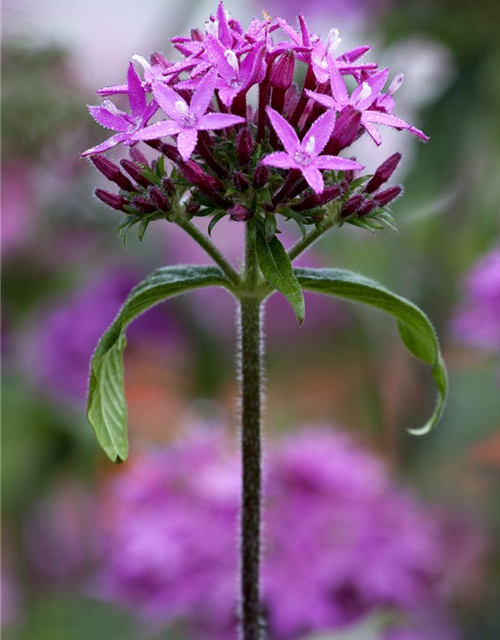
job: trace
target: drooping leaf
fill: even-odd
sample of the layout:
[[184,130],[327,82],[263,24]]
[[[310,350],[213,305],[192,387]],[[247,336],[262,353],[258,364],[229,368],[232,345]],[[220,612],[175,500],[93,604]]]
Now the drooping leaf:
[[446,369],[441,355],[435,330],[427,317],[415,304],[396,294],[374,281],[351,271],[338,269],[310,269],[296,268],[295,273],[300,284],[306,290],[352,300],[378,308],[390,314],[396,319],[401,339],[408,350],[417,358],[432,367],[432,373],[438,392],[438,400],[433,414],[423,427],[409,431],[416,435],[422,435],[430,431],[437,423],[442,415],[448,392],[448,382]]
[[210,266],[173,266],[159,269],[146,278],[132,290],[111,326],[102,336],[92,357],[88,397],[87,415],[101,446],[113,462],[123,462],[128,455],[127,420],[127,412],[124,394],[124,378],[123,355],[126,344],[126,328],[135,318],[161,301],[187,291],[207,286],[221,286],[230,289],[230,283],[219,268]]
[[263,275],[274,288],[285,296],[294,310],[300,326],[302,325],[305,317],[305,303],[302,289],[294,273],[290,260],[286,251],[281,243],[275,235],[269,242],[266,239],[265,232],[260,226],[256,226],[256,232],[255,243],[258,263]]

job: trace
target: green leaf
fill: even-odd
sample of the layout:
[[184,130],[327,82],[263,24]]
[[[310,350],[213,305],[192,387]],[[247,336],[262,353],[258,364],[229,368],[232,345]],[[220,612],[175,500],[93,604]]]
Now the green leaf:
[[448,393],[448,382],[446,369],[440,351],[437,337],[433,327],[426,315],[413,303],[392,292],[376,282],[354,272],[338,269],[304,269],[298,268],[294,270],[299,282],[304,289],[351,300],[379,308],[393,316],[397,321],[400,336],[405,346],[414,356],[432,367],[432,373],[438,392],[438,399],[434,413],[424,426],[419,429],[410,429],[410,433],[421,435],[428,433],[438,422],[442,414]]
[[230,289],[230,283],[219,268],[206,266],[173,266],[159,269],[150,275],[132,290],[111,326],[102,336],[92,357],[88,398],[87,415],[101,446],[113,462],[123,462],[128,454],[127,423],[127,413],[123,387],[124,382],[123,354],[126,344],[126,327],[137,317],[145,311],[162,301],[186,291],[209,286],[221,286]]
[[286,251],[281,243],[275,235],[268,243],[263,230],[260,226],[256,228],[256,236],[255,243],[258,262],[260,268],[265,278],[274,288],[285,296],[293,308],[298,319],[299,325],[303,325],[305,314],[305,304],[302,289],[294,273],[290,260]]
[[267,242],[270,242],[275,235],[277,231],[277,227],[276,218],[274,214],[270,213],[266,213],[265,217],[264,226],[264,231],[265,237]]
[[211,220],[208,226],[208,233],[210,237],[213,230],[213,229],[220,220],[225,216],[227,212],[225,211],[221,211],[215,215]]

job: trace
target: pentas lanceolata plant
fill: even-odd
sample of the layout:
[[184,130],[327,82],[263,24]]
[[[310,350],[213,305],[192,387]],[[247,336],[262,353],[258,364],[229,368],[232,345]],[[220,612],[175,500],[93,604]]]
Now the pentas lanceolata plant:
[[[202,29],[171,39],[183,59],[174,63],[157,52],[148,60],[136,55],[128,67],[126,83],[101,89],[103,104],[88,108],[98,123],[117,133],[86,152],[97,169],[120,188],[117,193],[97,188],[96,196],[110,207],[126,214],[118,227],[124,239],[136,223],[141,239],[151,221],[160,219],[183,228],[216,263],[212,266],[172,266],[159,269],[134,289],[96,349],[91,364],[88,416],[101,444],[112,460],[122,462],[128,455],[122,360],[127,325],[144,311],[166,298],[200,287],[220,286],[238,300],[243,474],[241,517],[241,627],[244,640],[256,640],[266,635],[259,594],[261,487],[262,318],[264,301],[276,291],[287,297],[301,325],[305,318],[304,290],[355,300],[382,309],[396,318],[401,338],[411,353],[431,366],[439,394],[436,410],[424,427],[413,432],[425,433],[440,419],[447,391],[446,374],[433,328],[425,315],[413,304],[363,276],[346,270],[293,268],[292,262],[328,230],[349,223],[372,230],[395,225],[387,206],[403,192],[401,186],[386,186],[402,156],[394,153],[371,175],[363,173],[364,165],[348,149],[359,137],[367,135],[379,146],[383,141],[379,125],[405,130],[425,141],[426,134],[394,115],[394,95],[403,78],[397,74],[389,84],[389,70],[361,60],[370,47],[360,47],[340,54],[338,30],[332,28],[325,42],[310,31],[302,15],[296,27],[279,18],[254,19],[246,30],[219,5]],[[224,217],[244,224],[245,256],[238,271],[209,239],[213,227]],[[279,239],[281,222],[294,220],[303,235],[287,252]],[[129,148],[129,157],[120,161],[121,168],[102,154],[120,144]],[[128,97],[129,111],[120,110],[110,98],[122,94]],[[192,221],[199,217],[209,217],[208,236]],[[148,147],[157,154],[151,163],[143,151]]]

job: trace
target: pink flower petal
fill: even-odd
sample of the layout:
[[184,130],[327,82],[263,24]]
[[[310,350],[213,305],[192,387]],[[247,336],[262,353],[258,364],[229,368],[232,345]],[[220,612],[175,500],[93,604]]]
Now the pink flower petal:
[[284,169],[296,168],[296,163],[291,156],[284,152],[275,152],[265,157],[261,160],[261,164],[268,166],[271,166]]
[[113,95],[126,94],[129,92],[128,84],[118,84],[104,87],[96,91],[101,96],[105,97]]
[[366,111],[363,115],[363,125],[366,122],[386,125],[398,129],[408,129],[410,132],[428,142],[429,138],[425,133],[398,117],[384,113],[375,111]]
[[324,188],[324,183],[323,178],[321,172],[312,164],[306,167],[301,167],[302,172],[304,177],[313,190],[318,194],[323,192]]
[[295,154],[295,153],[300,146],[300,142],[296,133],[292,126],[276,111],[270,107],[266,107],[266,111],[273,127],[284,146],[285,150],[291,155]]
[[332,109],[341,110],[343,105],[340,105],[330,96],[308,90],[306,90],[306,94],[312,99],[316,102],[327,108]]
[[215,130],[233,126],[237,124],[242,124],[246,122],[244,118],[230,114],[214,113],[204,114],[199,120],[197,127],[198,130]]
[[180,116],[180,112],[176,107],[176,103],[180,101],[186,105],[186,110],[188,109],[184,99],[174,90],[168,85],[162,82],[154,81],[152,84],[153,93],[161,109],[169,116],[175,120],[178,120]]
[[192,97],[189,111],[197,116],[202,116],[206,111],[211,102],[215,87],[217,73],[215,69],[211,69],[204,78],[201,79]]
[[166,120],[164,121],[158,122],[137,132],[132,136],[133,140],[150,140],[160,138],[166,136],[170,136],[178,134],[182,129],[182,125],[174,120]]
[[371,90],[370,94],[356,105],[358,110],[362,111],[368,108],[380,94],[387,81],[389,71],[388,67],[378,72],[359,85],[353,92],[351,96],[351,103],[354,104],[358,96],[363,89],[363,86],[369,86]]
[[89,112],[96,121],[97,123],[106,128],[116,131],[126,131],[131,123],[126,119],[125,114],[113,113],[103,106],[88,106]]
[[194,128],[183,128],[180,132],[177,139],[177,147],[182,157],[185,161],[189,160],[189,159],[195,148],[197,143],[198,131]]
[[349,99],[346,86],[342,74],[341,74],[335,61],[331,57],[329,60],[329,66],[330,84],[333,97],[338,104],[342,106],[348,103]]
[[326,156],[318,156],[315,160],[313,165],[319,169],[340,171],[355,170],[360,170],[364,168],[364,166],[355,161],[348,159],[336,156],[324,155]]
[[142,115],[146,107],[146,93],[142,85],[141,79],[136,71],[132,62],[129,63],[127,76],[128,84],[128,93],[131,112],[134,118],[137,118]]
[[332,109],[323,114],[313,123],[302,142],[302,148],[305,149],[310,139],[314,137],[314,155],[318,155],[323,151],[331,136],[336,120],[336,113]]
[[126,133],[118,133],[108,139],[104,142],[98,145],[87,150],[80,154],[83,157],[103,152],[117,145],[122,142],[128,137]]

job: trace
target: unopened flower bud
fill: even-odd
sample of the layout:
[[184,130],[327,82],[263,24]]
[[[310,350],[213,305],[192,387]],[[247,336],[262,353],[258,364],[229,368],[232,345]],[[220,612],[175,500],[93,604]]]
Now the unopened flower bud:
[[373,176],[367,184],[365,188],[365,193],[372,193],[378,189],[383,184],[389,180],[397,167],[402,157],[401,153],[396,153],[392,155],[379,166]]
[[292,85],[295,65],[295,56],[292,50],[283,53],[272,68],[270,76],[270,85],[275,88],[284,90],[285,91]]
[[398,197],[402,193],[403,189],[402,187],[398,185],[385,190],[375,195],[375,199],[379,207],[380,206],[384,206]]
[[168,177],[165,177],[162,182],[162,184],[163,188],[168,195],[172,195],[175,191],[175,185],[172,179]]
[[135,197],[131,202],[132,206],[144,213],[152,213],[156,210],[156,206],[150,203],[149,201],[142,197]]
[[148,192],[151,202],[156,206],[158,210],[167,213],[170,211],[171,207],[170,202],[162,191],[158,187],[154,186],[150,187]]
[[243,192],[243,191],[247,190],[249,186],[249,182],[248,180],[243,173],[239,172],[235,172],[233,176],[233,181],[235,186],[238,190]]
[[191,200],[186,206],[186,212],[190,215],[196,215],[200,209],[200,204],[193,200]]
[[137,146],[132,146],[129,151],[131,159],[135,162],[142,165],[147,166],[148,166],[148,161],[145,155],[139,150]]
[[204,38],[202,33],[199,29],[193,28],[195,29],[191,29],[190,36],[191,34],[191,39],[194,41],[202,42]]
[[146,188],[152,185],[151,181],[144,176],[142,174],[138,166],[133,162],[127,159],[121,159],[120,164],[123,168],[137,183]]
[[264,187],[268,181],[269,177],[269,171],[265,165],[259,165],[254,172],[253,181],[255,188],[260,189]]
[[363,203],[359,208],[357,212],[358,216],[362,217],[367,215],[371,213],[374,209],[378,208],[378,204],[375,200],[371,199],[366,199]]
[[169,62],[161,53],[157,52],[153,52],[150,57],[151,64],[160,66],[166,69],[170,67],[172,63]]
[[323,192],[319,194],[308,195],[304,200],[293,206],[292,209],[298,212],[306,211],[326,204],[342,195],[342,189],[336,185],[325,188]]
[[254,213],[252,211],[240,204],[236,204],[236,205],[227,211],[229,215],[231,220],[239,222],[245,222],[252,219],[254,217]]
[[94,195],[105,204],[110,207],[116,210],[124,211],[124,206],[128,204],[127,200],[118,194],[112,193],[102,189],[98,188],[94,191]]
[[341,112],[337,119],[332,135],[332,137],[327,147],[327,152],[335,154],[347,147],[351,145],[356,138],[361,121],[361,112],[350,107],[345,107]]
[[135,191],[135,187],[127,177],[122,173],[117,165],[104,156],[100,155],[90,156],[90,160],[96,168],[98,170],[109,180],[114,183],[122,189],[126,191]]
[[361,208],[365,201],[365,195],[357,194],[350,197],[347,201],[342,208],[340,216],[344,218],[348,217],[354,213],[356,213]]
[[253,149],[253,142],[251,133],[248,128],[243,128],[240,132],[238,136],[237,143],[237,150],[238,160],[241,166],[245,166],[249,163]]

